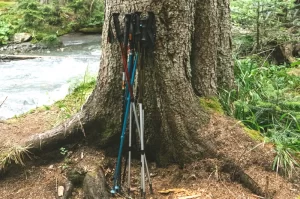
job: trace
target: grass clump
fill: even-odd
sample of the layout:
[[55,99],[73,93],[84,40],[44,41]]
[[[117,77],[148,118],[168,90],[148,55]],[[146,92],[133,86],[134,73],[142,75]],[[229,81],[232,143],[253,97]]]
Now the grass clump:
[[90,95],[94,88],[96,84],[96,76],[90,74],[87,69],[86,71],[83,78],[84,79],[72,79],[70,82],[71,85],[69,89],[69,94],[62,100],[55,102],[54,107],[60,109],[56,122],[56,125],[66,119],[70,118],[71,116],[79,111],[81,107],[84,103],[88,96]]
[[222,90],[219,95],[221,103],[226,113],[242,121],[246,127],[250,129],[245,131],[253,138],[257,138],[256,134],[252,134],[252,130],[259,132],[264,139],[274,144],[277,156],[274,160],[273,169],[277,171],[283,170],[286,175],[291,176],[295,166],[299,166],[300,138],[300,113],[299,109],[300,105],[300,94],[299,90],[300,84],[300,77],[288,74],[289,69],[285,66],[275,66],[265,62],[261,66],[258,62],[248,59],[236,60],[235,65],[235,80],[237,87],[232,90]]
[[252,129],[250,129],[246,127],[244,129],[247,134],[254,140],[259,141],[264,141],[264,137],[262,136],[260,132]]
[[29,150],[30,148],[30,146],[13,146],[8,149],[4,149],[0,150],[0,171],[2,171],[6,169],[10,164],[15,163],[15,164],[25,166],[25,165],[24,161],[27,156],[27,158],[31,158],[30,156],[31,154]]

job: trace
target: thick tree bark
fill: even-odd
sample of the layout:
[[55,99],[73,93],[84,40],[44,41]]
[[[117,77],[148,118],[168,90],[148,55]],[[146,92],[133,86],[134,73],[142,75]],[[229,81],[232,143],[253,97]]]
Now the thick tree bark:
[[194,34],[192,58],[192,81],[195,93],[201,96],[211,96],[216,94],[216,78],[217,56],[217,35],[218,31],[217,10],[217,0],[213,0],[209,1],[205,0],[197,0],[195,4],[194,25],[195,29]]
[[234,84],[234,79],[232,55],[231,29],[230,11],[229,6],[229,0],[217,0],[218,4],[218,39],[217,65],[217,82],[218,88],[230,89],[233,88]]
[[[145,124],[146,144],[149,155],[155,158],[160,164],[167,164],[171,162],[185,162],[200,154],[199,152],[204,151],[202,147],[195,142],[196,138],[196,132],[208,119],[208,115],[200,108],[198,99],[194,93],[190,82],[191,42],[194,12],[190,12],[193,6],[192,1],[169,1],[150,3],[143,2],[135,4],[136,10],[142,10],[147,7],[156,13],[157,39],[155,51],[147,60],[145,85]],[[120,135],[121,117],[120,119],[122,105],[121,101],[121,61],[119,45],[103,43],[102,48],[102,57],[97,86],[93,93],[87,102],[83,109],[88,113],[88,118],[92,118],[96,121],[89,132],[94,135],[98,135],[98,142],[104,144],[117,142]],[[111,1],[107,1],[106,10],[106,16],[110,16],[114,12],[121,10],[122,14],[130,12],[131,7],[129,5],[130,1],[123,1],[124,8]],[[103,31],[103,38],[107,38],[108,20],[105,20]]]
[[[174,0],[160,1],[124,1],[123,2],[113,1],[106,1],[106,17],[103,29],[103,41],[106,41],[110,15],[115,12],[121,12],[121,20],[125,13],[136,11],[153,11],[156,17],[157,39],[154,53],[148,56],[145,68],[145,94],[144,98],[145,116],[145,132],[146,152],[160,164],[164,165],[175,162],[184,163],[212,152],[205,140],[198,140],[197,131],[209,120],[209,116],[200,106],[199,100],[195,93],[206,96],[214,95],[216,91],[217,41],[218,26],[217,21],[217,1],[196,1],[191,0],[185,1]],[[118,148],[121,129],[122,101],[121,78],[122,64],[119,44],[102,42],[102,58],[96,87],[79,114],[75,116],[71,120],[51,131],[31,138],[28,142],[35,148],[52,148],[54,143],[64,143],[64,138],[74,139],[83,138],[84,133],[89,141],[103,147],[110,146]]]

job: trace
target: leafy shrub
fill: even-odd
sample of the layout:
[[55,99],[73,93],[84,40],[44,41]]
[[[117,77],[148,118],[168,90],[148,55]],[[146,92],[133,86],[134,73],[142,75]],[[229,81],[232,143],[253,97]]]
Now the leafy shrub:
[[10,30],[11,26],[11,25],[5,22],[1,21],[0,22],[0,44],[7,44],[7,42],[9,39],[9,35],[10,35],[12,31]]
[[[254,52],[258,52],[262,51],[265,53],[270,53],[276,46],[288,41],[299,41],[299,32],[291,31],[291,27],[300,23],[299,15],[297,14],[298,10],[293,0],[282,1],[274,0],[231,0],[231,16],[233,24],[233,31],[235,51],[237,55],[250,55]],[[256,42],[251,42],[252,40]]]
[[[53,0],[48,4],[40,4],[39,1],[33,0],[18,0],[15,6],[5,12],[0,14],[0,44],[5,44],[13,33],[25,31],[33,33],[33,42],[37,42],[42,41],[49,44],[56,43],[56,39],[53,35],[55,34],[59,36],[75,30],[78,30],[83,27],[100,27],[103,25],[104,15],[104,1],[102,0],[89,1],[83,0],[77,0],[69,1],[64,5],[59,5],[57,0]],[[50,34],[53,36],[46,36]]]
[[248,128],[259,131],[267,138],[267,140],[274,143],[277,154],[273,168],[277,170],[281,167],[290,176],[294,166],[298,165],[295,157],[299,155],[300,149],[300,125],[299,121],[300,115],[300,93],[294,91],[300,84],[300,76],[292,76],[287,74],[288,70],[285,66],[278,66],[270,65],[266,62],[260,65],[255,61],[249,59],[235,60],[235,80],[237,87],[231,91],[223,90],[219,92],[220,100],[227,114],[233,116],[242,121]]

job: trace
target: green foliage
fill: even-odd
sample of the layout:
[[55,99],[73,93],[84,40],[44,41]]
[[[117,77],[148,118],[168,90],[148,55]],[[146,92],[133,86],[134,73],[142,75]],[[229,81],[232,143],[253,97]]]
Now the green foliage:
[[7,1],[9,2],[5,1],[1,1],[0,4],[0,11],[4,9],[6,9],[14,5],[15,3],[16,2],[11,2]]
[[18,0],[16,4],[10,9],[2,13],[0,11],[0,44],[5,44],[14,33],[19,32],[28,32],[34,35],[33,42],[43,42],[49,45],[57,44],[57,40],[54,35],[59,36],[66,33],[78,30],[84,27],[95,27],[102,28],[104,17],[104,4],[103,0],[96,0],[92,1],[84,0],[77,0],[69,1],[64,5],[59,5],[58,1],[54,0],[47,4],[40,4],[39,1],[33,0]]
[[265,51],[265,53],[270,53],[274,47],[288,41],[299,41],[300,31],[291,31],[291,27],[300,25],[300,19],[297,13],[299,9],[295,9],[296,5],[294,4],[294,0],[281,1],[275,0],[239,0],[241,1],[233,0],[231,2],[231,16],[233,24],[233,31],[235,51],[237,55],[248,55],[256,52]]
[[73,10],[76,15],[76,20],[80,25],[82,27],[92,27],[97,26],[102,27],[104,19],[104,1],[102,0],[89,1],[85,0],[72,0],[67,6]]
[[289,176],[296,165],[296,158],[299,154],[300,150],[300,126],[299,122],[300,116],[300,93],[294,91],[299,88],[300,82],[300,77],[287,74],[288,70],[285,66],[274,66],[265,61],[260,65],[255,61],[249,59],[235,60],[236,89],[229,91],[223,89],[220,93],[220,101],[223,106],[226,113],[242,121],[249,128],[261,132],[264,137],[268,138],[267,140],[275,144],[277,155],[274,161],[274,169],[282,168]]
[[66,148],[62,147],[60,149],[60,154],[65,156],[66,154],[67,156],[68,150]]
[[0,21],[0,44],[7,44],[7,41],[9,40],[9,36],[11,33],[11,29],[10,31],[11,26],[10,24],[2,21]]

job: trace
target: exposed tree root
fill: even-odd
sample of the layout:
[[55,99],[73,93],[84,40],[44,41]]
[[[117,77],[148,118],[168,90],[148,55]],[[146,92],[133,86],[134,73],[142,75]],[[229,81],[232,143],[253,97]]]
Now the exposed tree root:
[[260,196],[265,196],[266,194],[263,190],[258,184],[258,183],[253,180],[249,175],[245,173],[243,169],[232,162],[233,161],[227,160],[225,164],[223,165],[222,170],[224,172],[225,172],[229,173],[232,180],[238,182],[255,194],[259,195]]
[[[12,148],[5,149],[5,148],[0,151],[0,175],[4,174],[10,166],[12,164],[20,165],[24,165],[24,160],[29,158],[28,154],[37,154],[52,151],[64,145],[72,143],[84,139],[85,135],[83,132],[84,125],[88,120],[83,118],[85,116],[83,112],[79,112],[71,118],[65,122],[54,128],[45,132],[31,136],[18,146],[16,147],[19,149],[25,149],[23,150],[18,150],[17,156],[11,152]],[[12,158],[8,157],[8,159],[6,154],[13,154]]]
[[84,138],[85,137],[84,130],[83,132],[84,125],[87,121],[84,118],[84,112],[80,112],[76,114],[70,119],[56,127],[52,129],[42,133],[34,135],[28,138],[24,143],[25,146],[30,146],[30,151],[33,152],[46,151],[50,151],[66,144],[74,142]]

